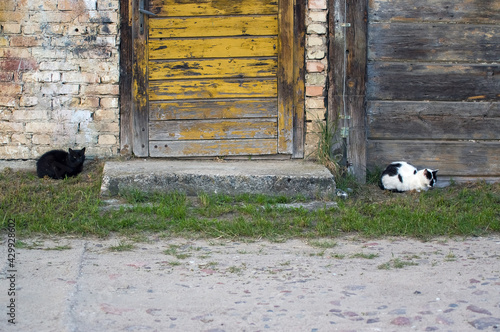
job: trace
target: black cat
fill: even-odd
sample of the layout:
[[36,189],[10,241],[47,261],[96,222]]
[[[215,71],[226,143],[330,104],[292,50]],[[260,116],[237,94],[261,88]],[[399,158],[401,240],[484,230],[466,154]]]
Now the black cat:
[[47,152],[41,156],[37,162],[37,175],[41,178],[47,176],[54,179],[62,179],[66,177],[76,176],[82,171],[85,158],[85,148],[78,150],[72,150],[70,147],[69,152],[67,152],[60,150],[54,150]]

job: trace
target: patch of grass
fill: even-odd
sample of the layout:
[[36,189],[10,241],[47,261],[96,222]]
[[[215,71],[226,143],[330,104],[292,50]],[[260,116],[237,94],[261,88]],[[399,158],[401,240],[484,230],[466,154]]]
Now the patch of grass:
[[[15,220],[18,241],[25,237],[44,234],[108,236],[113,233],[124,236],[132,242],[147,240],[147,235],[153,233],[166,237],[200,237],[216,239],[265,239],[277,242],[285,241],[290,238],[304,238],[313,246],[324,250],[335,247],[334,237],[354,233],[364,237],[405,236],[426,240],[438,236],[479,236],[500,231],[500,184],[477,183],[455,184],[443,189],[435,189],[421,193],[411,192],[399,194],[380,190],[375,183],[360,185],[348,180],[346,186],[355,190],[349,194],[349,199],[338,201],[338,209],[321,209],[314,211],[281,208],[278,204],[307,201],[304,197],[273,197],[262,195],[217,195],[201,193],[196,197],[189,197],[180,193],[147,193],[132,191],[125,193],[121,199],[128,203],[127,207],[105,210],[101,209],[104,203],[99,196],[103,163],[93,161],[78,177],[61,180],[39,179],[34,172],[17,172],[6,170],[0,173],[0,229],[5,230],[9,218]],[[370,175],[373,183],[378,175]]]
[[115,252],[130,251],[134,249],[135,247],[133,244],[125,242],[120,241],[118,245],[109,247],[109,250]]
[[380,254],[372,253],[368,254],[362,253],[355,253],[350,256],[350,258],[355,258],[370,259],[374,259],[380,256],[378,255]]
[[312,239],[308,241],[308,244],[314,247],[325,249],[333,248],[333,247],[337,246],[337,243],[335,241],[328,239],[318,240],[314,240]]
[[386,263],[382,264],[378,266],[378,269],[381,269],[388,270],[392,268],[399,269],[409,266],[416,266],[419,264],[409,260],[402,260],[399,258],[395,258],[397,259],[393,259]]
[[51,250],[60,251],[72,249],[72,247],[68,245],[60,245],[62,246],[58,246],[46,248],[43,250]]

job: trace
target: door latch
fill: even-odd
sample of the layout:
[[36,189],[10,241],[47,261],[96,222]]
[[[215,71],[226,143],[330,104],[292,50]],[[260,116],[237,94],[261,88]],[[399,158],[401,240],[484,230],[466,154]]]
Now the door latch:
[[158,15],[154,13],[145,9],[144,8],[144,1],[146,0],[140,0],[139,3],[139,13],[141,14],[139,19],[140,29],[140,33],[141,35],[144,34],[144,28],[145,22],[144,17],[145,15],[152,16],[156,16]]

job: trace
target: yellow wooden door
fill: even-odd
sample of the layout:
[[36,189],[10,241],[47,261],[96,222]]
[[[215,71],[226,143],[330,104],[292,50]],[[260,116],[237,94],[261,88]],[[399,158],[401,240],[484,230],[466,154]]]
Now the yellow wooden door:
[[209,156],[284,154],[292,154],[292,126],[293,98],[290,92],[293,76],[293,42],[291,37],[293,28],[293,0],[260,0],[150,0],[148,10],[155,14],[145,18],[144,49],[139,61],[147,86],[142,97],[148,113],[147,127],[136,131],[147,131],[147,146],[142,144],[152,157]]

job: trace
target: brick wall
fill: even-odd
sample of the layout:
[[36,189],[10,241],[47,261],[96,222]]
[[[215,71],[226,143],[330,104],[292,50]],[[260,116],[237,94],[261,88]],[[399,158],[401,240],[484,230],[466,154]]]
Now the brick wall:
[[118,92],[119,70],[118,31],[119,21],[118,12],[119,0],[0,0],[0,159],[34,159],[52,148],[87,147],[87,155],[108,156],[117,154],[119,143],[119,129]]
[[306,75],[305,79],[306,89],[306,96],[305,101],[307,130],[305,152],[306,157],[314,157],[315,152],[319,137],[319,129],[318,122],[324,122],[326,114],[326,88],[328,66],[327,41],[328,26],[327,19],[327,0],[308,0],[306,19]]

